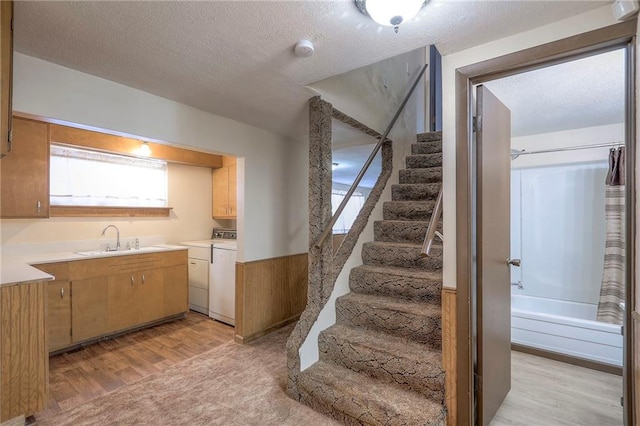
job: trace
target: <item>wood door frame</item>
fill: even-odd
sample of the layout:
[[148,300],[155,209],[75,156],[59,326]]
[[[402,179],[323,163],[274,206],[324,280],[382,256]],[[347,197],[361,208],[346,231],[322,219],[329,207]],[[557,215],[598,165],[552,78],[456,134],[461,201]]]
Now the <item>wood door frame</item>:
[[[472,131],[471,127],[472,109],[471,97],[473,85],[555,64],[564,62],[619,48],[626,48],[628,73],[625,92],[632,95],[626,100],[627,180],[626,250],[627,278],[626,306],[628,314],[635,309],[635,190],[635,39],[637,27],[637,18],[628,21],[466,66],[456,70],[455,84],[456,98],[456,217],[457,329],[456,335],[457,353],[456,367],[457,371],[457,401],[456,412],[458,425],[474,425],[476,420],[474,407],[475,393],[473,386],[473,363],[474,337],[472,333],[476,322],[474,305],[475,297],[474,290],[473,237],[472,229],[475,218],[472,201],[475,177],[472,167]],[[633,405],[634,398],[632,382],[633,372],[631,332],[627,332],[625,341],[624,390],[625,407],[624,411],[625,425],[635,424]],[[626,315],[625,329],[631,331],[631,315]]]

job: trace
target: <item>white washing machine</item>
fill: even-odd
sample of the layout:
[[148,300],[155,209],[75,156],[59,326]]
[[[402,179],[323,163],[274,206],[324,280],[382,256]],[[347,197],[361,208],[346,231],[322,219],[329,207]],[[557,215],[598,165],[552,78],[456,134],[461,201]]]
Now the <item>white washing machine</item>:
[[216,242],[214,239],[212,246],[212,257],[209,276],[209,316],[217,320],[235,326],[235,267],[237,255],[237,242],[228,240]]

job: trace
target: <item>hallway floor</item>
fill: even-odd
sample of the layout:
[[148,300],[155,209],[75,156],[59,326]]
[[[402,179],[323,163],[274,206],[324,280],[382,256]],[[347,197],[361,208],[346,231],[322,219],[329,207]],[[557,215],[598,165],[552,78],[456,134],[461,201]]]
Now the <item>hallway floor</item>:
[[622,377],[514,351],[512,351],[512,388],[490,425],[495,426],[619,426],[623,425],[623,412],[620,402],[622,391]]

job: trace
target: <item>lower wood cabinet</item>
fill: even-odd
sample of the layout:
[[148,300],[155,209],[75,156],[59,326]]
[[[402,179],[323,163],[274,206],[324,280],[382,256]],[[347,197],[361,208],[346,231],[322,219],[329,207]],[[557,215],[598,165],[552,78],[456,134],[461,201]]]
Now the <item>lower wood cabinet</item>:
[[47,287],[47,293],[48,307],[47,316],[48,350],[51,352],[69,346],[72,342],[72,337],[71,332],[72,328],[71,321],[71,285],[70,281],[58,280],[48,282]]
[[119,256],[40,265],[36,266],[55,276],[57,280],[49,284],[48,304],[49,312],[49,351],[55,351],[85,341],[123,331],[188,311],[188,277],[187,250]]
[[47,282],[37,282],[0,287],[0,368],[0,423],[20,415],[29,416],[45,408],[48,396],[48,356],[46,324]]

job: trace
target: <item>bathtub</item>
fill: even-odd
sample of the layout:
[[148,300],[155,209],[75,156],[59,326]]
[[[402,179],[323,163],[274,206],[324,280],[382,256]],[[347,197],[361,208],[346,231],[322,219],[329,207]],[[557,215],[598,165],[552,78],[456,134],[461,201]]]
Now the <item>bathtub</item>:
[[621,326],[595,321],[596,315],[596,306],[587,304],[512,294],[511,339],[513,343],[532,347],[617,366],[622,366],[622,343]]

